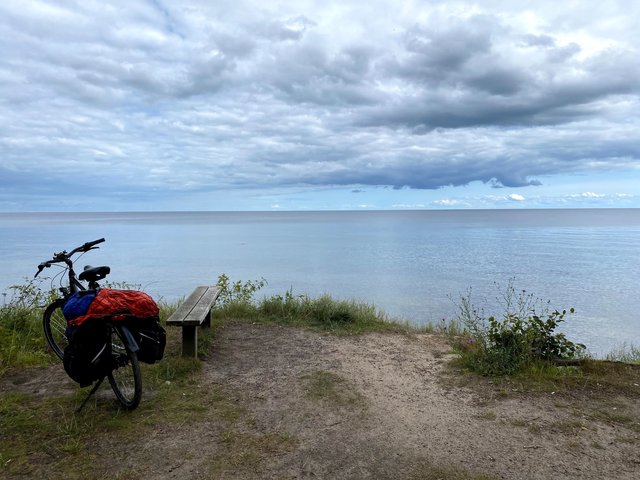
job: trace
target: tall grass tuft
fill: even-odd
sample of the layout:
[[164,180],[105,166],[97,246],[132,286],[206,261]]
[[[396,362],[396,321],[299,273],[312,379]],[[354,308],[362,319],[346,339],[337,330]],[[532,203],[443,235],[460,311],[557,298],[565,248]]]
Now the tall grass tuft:
[[634,364],[640,364],[640,347],[631,344],[625,343],[608,353],[605,358],[609,361],[613,361]]
[[22,285],[17,285],[10,287],[11,295],[10,300],[0,307],[0,377],[10,369],[18,366],[39,365],[46,364],[50,357],[45,350],[45,342],[42,327],[42,310],[41,306],[52,300],[52,293],[42,291],[37,282],[29,281]]
[[305,295],[293,295],[291,291],[287,291],[284,296],[276,295],[265,298],[257,304],[257,313],[262,319],[291,324],[304,324],[326,330],[342,331],[354,333],[369,330],[380,330],[391,329],[394,325],[385,314],[379,311],[372,305],[351,300],[337,300],[328,295],[324,295],[317,298],[311,298]]
[[241,282],[231,282],[226,275],[220,275],[218,285],[221,289],[221,307],[214,309],[214,316],[219,319],[246,319],[257,322],[266,322],[283,324],[308,326],[337,333],[359,333],[367,331],[401,331],[414,330],[405,323],[394,322],[385,314],[372,305],[352,300],[337,300],[328,295],[312,298],[306,295],[294,295],[290,289],[282,295],[273,295],[257,300],[254,295],[267,283],[264,279]]

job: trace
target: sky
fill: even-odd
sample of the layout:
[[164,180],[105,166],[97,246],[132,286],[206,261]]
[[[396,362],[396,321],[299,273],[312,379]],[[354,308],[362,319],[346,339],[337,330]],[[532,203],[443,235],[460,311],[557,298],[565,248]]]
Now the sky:
[[0,5],[0,211],[308,210],[640,207],[640,1],[559,1],[330,1],[88,0],[1,0]]

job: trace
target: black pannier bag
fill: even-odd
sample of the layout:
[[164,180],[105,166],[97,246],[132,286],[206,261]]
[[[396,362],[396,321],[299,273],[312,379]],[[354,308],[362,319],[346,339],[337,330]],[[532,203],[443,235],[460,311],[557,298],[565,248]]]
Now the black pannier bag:
[[139,348],[137,355],[139,361],[146,363],[152,364],[162,359],[166,344],[166,332],[161,325],[158,317],[131,317],[125,320],[125,324],[133,336]]
[[70,336],[68,346],[64,349],[63,362],[64,368],[68,375],[82,387],[86,387],[95,381],[105,377],[111,370],[111,344],[106,324],[100,319],[89,319],[73,330]]
[[70,321],[70,325],[79,326],[89,319],[99,319],[108,320],[113,323],[121,323],[127,327],[139,348],[136,353],[139,361],[152,364],[162,359],[166,343],[166,333],[159,321],[159,308],[155,301],[146,293],[134,290],[121,290],[105,288],[101,288],[86,310],[85,314],[76,317]]

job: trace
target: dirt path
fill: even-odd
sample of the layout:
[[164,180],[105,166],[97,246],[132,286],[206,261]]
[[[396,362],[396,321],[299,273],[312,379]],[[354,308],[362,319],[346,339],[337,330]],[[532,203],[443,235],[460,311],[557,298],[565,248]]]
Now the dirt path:
[[[451,352],[443,337],[432,335],[371,334],[349,337],[336,337],[296,328],[242,324],[220,326],[197,386],[201,392],[227,392],[234,408],[182,424],[152,425],[149,433],[131,443],[95,444],[95,451],[109,451],[112,458],[119,458],[118,469],[105,463],[106,478],[207,479],[211,478],[434,479],[498,478],[505,479],[640,479],[640,434],[637,421],[625,425],[624,418],[640,419],[640,402],[613,398],[601,403],[596,399],[567,398],[554,393],[527,395],[520,392],[504,392],[482,381],[461,385],[461,374],[447,367]],[[15,377],[3,386],[37,396],[46,395],[55,384],[56,395],[73,390],[71,383],[63,381],[61,369],[51,367],[40,376],[29,378]]]
[[[272,460],[258,477],[283,478],[419,478],[430,466],[455,467],[509,479],[585,478],[640,479],[640,455],[636,449],[638,434],[616,425],[584,419],[564,401],[551,394],[531,398],[520,396],[499,399],[490,391],[454,386],[448,381],[446,364],[450,350],[441,337],[430,335],[405,335],[372,334],[355,337],[326,336],[305,330],[280,327],[237,325],[221,328],[205,373],[209,382],[228,386],[241,393],[259,429],[289,434],[296,439],[296,447]],[[340,384],[333,396],[309,396],[309,382],[327,375]],[[638,404],[621,406],[625,408],[638,408]]]

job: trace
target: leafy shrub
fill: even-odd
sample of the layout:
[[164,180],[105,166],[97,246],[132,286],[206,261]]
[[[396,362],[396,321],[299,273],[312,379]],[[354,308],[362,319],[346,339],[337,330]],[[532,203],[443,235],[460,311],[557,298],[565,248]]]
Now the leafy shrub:
[[223,307],[232,304],[251,304],[255,293],[268,284],[264,278],[253,281],[240,281],[232,282],[226,274],[222,274],[218,278],[217,286],[221,289],[219,299]]
[[[485,375],[508,375],[521,370],[537,362],[573,358],[585,349],[585,345],[572,343],[563,333],[555,333],[556,328],[564,321],[567,311],[551,310],[548,302],[544,302],[523,290],[517,292],[511,279],[504,294],[498,300],[503,309],[502,315],[485,317],[484,312],[474,306],[471,300],[471,291],[461,298],[458,308],[458,321],[463,324],[468,335],[458,343],[464,364],[471,369]],[[568,313],[573,314],[575,309],[571,308]]]

